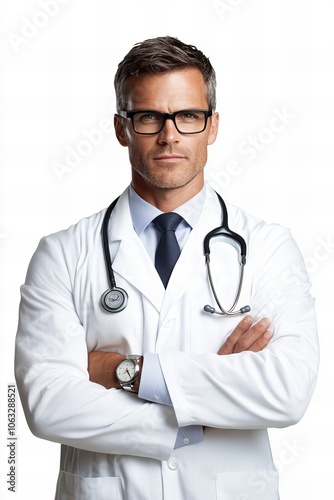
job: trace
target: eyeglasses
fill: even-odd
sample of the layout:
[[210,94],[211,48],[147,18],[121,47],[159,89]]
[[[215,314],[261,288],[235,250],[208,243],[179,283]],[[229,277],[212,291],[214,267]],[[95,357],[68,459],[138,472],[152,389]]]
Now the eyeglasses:
[[206,128],[208,117],[212,116],[214,110],[190,110],[186,109],[172,113],[164,113],[156,111],[147,110],[141,111],[120,111],[119,115],[125,118],[131,118],[133,129],[137,134],[148,135],[158,134],[163,128],[167,119],[171,119],[179,133],[186,134],[195,134],[203,132]]

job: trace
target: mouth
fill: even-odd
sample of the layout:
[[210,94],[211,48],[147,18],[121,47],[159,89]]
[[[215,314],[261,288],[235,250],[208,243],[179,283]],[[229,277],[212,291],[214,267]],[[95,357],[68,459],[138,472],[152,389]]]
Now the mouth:
[[185,159],[185,157],[181,155],[159,155],[154,158],[154,160],[162,161],[167,162],[173,162]]

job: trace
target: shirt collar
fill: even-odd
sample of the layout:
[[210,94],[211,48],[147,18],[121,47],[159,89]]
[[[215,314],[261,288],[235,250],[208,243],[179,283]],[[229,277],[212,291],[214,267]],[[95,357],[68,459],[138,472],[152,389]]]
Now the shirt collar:
[[[139,235],[143,232],[153,219],[162,213],[161,211],[146,201],[138,195],[130,184],[129,195],[129,203],[132,220],[135,231]],[[193,228],[196,224],[198,220],[204,204],[206,192],[206,186],[204,185],[200,192],[185,203],[174,210],[173,211],[181,215],[190,227]]]

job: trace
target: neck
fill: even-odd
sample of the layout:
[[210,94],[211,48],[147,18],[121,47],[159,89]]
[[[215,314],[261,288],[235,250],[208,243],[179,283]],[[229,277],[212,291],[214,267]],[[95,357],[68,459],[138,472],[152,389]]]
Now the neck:
[[143,183],[136,182],[132,178],[132,186],[139,196],[141,196],[144,200],[157,208],[163,212],[170,212],[185,203],[199,193],[203,187],[205,181],[203,179],[194,179],[185,185],[180,187],[170,188],[162,188],[149,186]]

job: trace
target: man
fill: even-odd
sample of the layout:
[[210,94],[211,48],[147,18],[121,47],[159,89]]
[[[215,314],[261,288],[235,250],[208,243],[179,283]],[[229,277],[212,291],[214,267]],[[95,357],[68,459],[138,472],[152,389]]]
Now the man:
[[[203,179],[208,146],[216,140],[219,116],[215,109],[215,74],[209,60],[199,50],[171,37],[160,37],[136,45],[120,64],[115,79],[117,106],[115,129],[118,142],[128,148],[132,174],[132,184],[120,197],[107,220],[107,242],[116,282],[109,297],[108,282],[101,241],[101,226],[105,211],[83,220],[68,230],[43,238],[31,262],[22,292],[16,354],[16,375],[25,413],[33,434],[62,444],[61,463],[56,499],[102,500],[106,499],[161,500],[243,499],[278,500],[278,478],[271,456],[267,428],[293,425],[304,415],[313,391],[319,362],[314,307],[307,276],[291,277],[296,261],[303,267],[298,249],[288,231],[278,225],[268,225],[237,208],[228,205],[230,227],[245,239],[248,251],[242,289],[235,311],[250,303],[252,315],[210,315],[202,307],[215,301],[209,284],[203,250],[203,239],[212,229],[221,226],[223,216],[218,196]],[[238,289],[240,267],[234,247],[217,238],[211,242],[212,279],[222,304],[232,304]],[[173,230],[162,228],[160,215],[172,213],[177,222]],[[269,303],[271,320],[262,316]],[[167,253],[175,260],[167,264]]]

